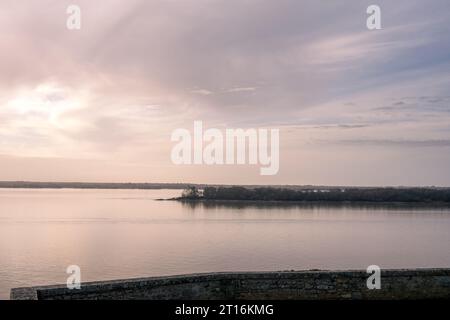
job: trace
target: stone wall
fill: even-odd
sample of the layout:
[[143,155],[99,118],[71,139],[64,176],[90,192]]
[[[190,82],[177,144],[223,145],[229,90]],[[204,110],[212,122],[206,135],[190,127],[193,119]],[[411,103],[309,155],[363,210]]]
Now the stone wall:
[[80,290],[68,290],[65,285],[19,288],[11,289],[11,299],[31,299],[35,300],[62,299],[150,299],[154,300],[163,299],[203,300],[222,299],[323,299],[417,299],[450,298],[450,269],[410,269],[406,270],[381,270],[381,289],[369,290],[366,285],[366,280],[370,275],[363,271],[302,271],[268,272],[218,273],[184,275],[83,283]]

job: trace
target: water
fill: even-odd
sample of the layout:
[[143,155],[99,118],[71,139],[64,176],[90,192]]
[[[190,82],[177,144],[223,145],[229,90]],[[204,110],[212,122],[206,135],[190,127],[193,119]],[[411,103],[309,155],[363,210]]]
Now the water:
[[0,299],[8,299],[11,287],[66,283],[66,267],[74,264],[81,267],[82,281],[106,280],[122,278],[218,271],[321,269],[360,269],[375,264],[383,268],[432,267],[450,267],[450,209],[431,209],[412,207],[397,208],[352,206],[244,205],[238,203],[224,204],[185,204],[174,201],[155,201],[155,199],[179,196],[180,190],[52,190],[0,189]]

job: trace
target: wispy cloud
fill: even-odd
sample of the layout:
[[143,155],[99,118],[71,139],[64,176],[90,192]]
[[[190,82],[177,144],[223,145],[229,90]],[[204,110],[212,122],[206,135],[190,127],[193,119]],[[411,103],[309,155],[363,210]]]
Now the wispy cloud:
[[206,89],[194,89],[196,90],[191,90],[191,93],[202,95],[206,95],[205,96],[213,94],[213,92]]
[[[82,9],[83,22],[81,31],[71,32],[65,28],[67,2],[46,0],[35,2],[20,0],[3,0],[0,5],[0,111],[0,153],[13,156],[100,159],[113,159],[121,169],[123,164],[132,162],[139,166],[155,166],[160,171],[168,165],[169,136],[173,128],[190,128],[194,119],[202,119],[207,126],[249,127],[276,126],[290,133],[283,141],[307,141],[319,148],[315,141],[330,141],[323,153],[334,143],[337,148],[345,143],[355,149],[347,157],[358,157],[357,149],[375,145],[397,150],[406,161],[413,147],[433,147],[438,159],[447,158],[446,142],[450,136],[450,100],[448,94],[450,80],[448,0],[418,1],[378,1],[382,9],[383,30],[370,32],[365,28],[366,8],[371,1],[334,1],[322,2],[306,0],[256,1],[217,0],[214,5],[202,0],[168,1],[153,0],[103,1],[94,4],[86,0],[76,1]],[[278,182],[303,182],[297,163],[286,169]],[[282,161],[289,163],[301,156],[306,156],[301,148],[281,150]],[[178,172],[172,179],[182,179],[199,171]],[[214,175],[223,182],[233,176],[228,173]],[[320,159],[311,153],[312,162],[319,163]],[[346,155],[336,153],[341,162]]]
[[254,87],[234,87],[236,88],[231,88],[225,91],[229,93],[242,92],[251,92],[256,90],[258,88]]
[[360,146],[364,145],[365,146],[377,146],[400,147],[450,147],[450,139],[444,140],[391,140],[387,139],[383,140],[371,139],[357,139],[353,140],[335,140],[326,142],[324,141],[317,141],[320,143],[329,143],[345,145]]

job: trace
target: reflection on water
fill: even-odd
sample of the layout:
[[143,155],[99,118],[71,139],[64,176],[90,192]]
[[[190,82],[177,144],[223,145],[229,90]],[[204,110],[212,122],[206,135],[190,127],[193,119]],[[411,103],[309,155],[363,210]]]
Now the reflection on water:
[[294,208],[303,209],[344,209],[375,210],[384,210],[389,209],[411,211],[426,209],[434,209],[438,211],[449,212],[450,210],[450,205],[445,203],[441,204],[437,203],[436,204],[418,203],[386,203],[382,202],[378,203],[364,202],[317,202],[275,201],[251,201],[229,200],[216,200],[212,201],[192,200],[180,200],[180,203],[185,207],[193,209],[201,207],[208,208],[230,208],[234,209],[255,208],[260,208],[290,209]]
[[0,189],[0,299],[8,298],[10,287],[58,283],[66,283],[66,266],[73,264],[81,266],[83,281],[103,280],[119,278],[217,271],[364,268],[375,263],[383,268],[420,267],[450,267],[450,209],[409,206],[307,204],[299,203],[188,202],[168,201],[155,201],[155,199],[175,197],[181,193],[175,190],[48,190]]

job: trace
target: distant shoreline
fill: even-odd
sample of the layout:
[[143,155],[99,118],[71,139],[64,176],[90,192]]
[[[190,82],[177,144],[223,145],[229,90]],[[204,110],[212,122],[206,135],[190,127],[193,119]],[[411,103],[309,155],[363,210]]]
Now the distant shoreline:
[[109,183],[87,182],[40,182],[18,181],[0,181],[0,189],[73,189],[154,190],[161,189],[184,190],[182,196],[169,199],[157,199],[161,200],[172,200],[188,202],[233,202],[293,204],[373,204],[402,205],[407,204],[446,207],[450,206],[450,188],[446,187],[358,187],[318,186],[301,186],[287,185],[268,186],[250,185],[246,186],[193,184],[181,183]]
[[213,184],[191,183],[147,183],[125,182],[47,182],[25,181],[0,181],[0,189],[11,188],[44,189],[62,189],[66,188],[75,189],[185,189],[191,187],[201,188],[210,187],[229,187],[238,186],[250,189],[268,187],[278,189],[303,190],[320,189],[365,189],[388,188],[414,189],[418,188],[422,188],[440,190],[450,190],[450,187],[434,186],[337,186],[315,185],[253,185]]
[[0,181],[0,189],[73,189],[139,189],[143,190],[158,189],[184,189],[193,184],[177,183],[103,183],[81,182],[31,182],[19,181],[15,182],[5,181]]

